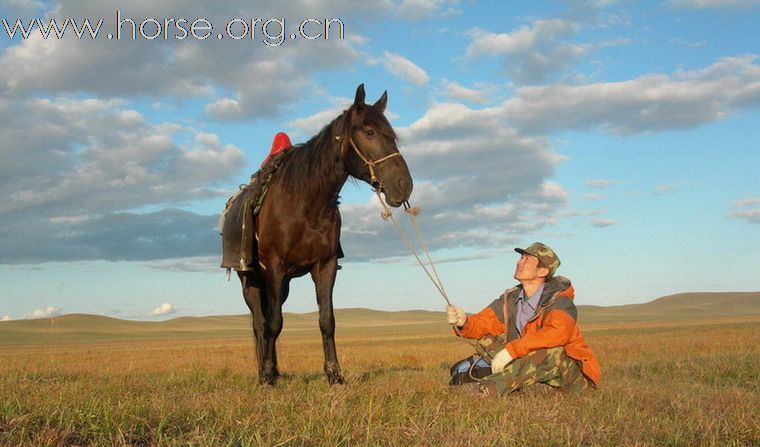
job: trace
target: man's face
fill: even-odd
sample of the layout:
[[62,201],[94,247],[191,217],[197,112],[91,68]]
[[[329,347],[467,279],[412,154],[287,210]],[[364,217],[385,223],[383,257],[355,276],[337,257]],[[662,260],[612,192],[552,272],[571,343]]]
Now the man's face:
[[514,276],[514,279],[522,281],[529,281],[541,278],[545,278],[549,271],[544,267],[539,267],[539,261],[537,257],[527,254],[522,254],[516,265]]

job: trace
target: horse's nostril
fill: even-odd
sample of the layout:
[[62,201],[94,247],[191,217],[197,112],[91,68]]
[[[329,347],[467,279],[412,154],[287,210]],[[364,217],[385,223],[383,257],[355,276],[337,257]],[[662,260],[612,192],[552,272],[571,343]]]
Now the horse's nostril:
[[401,191],[403,191],[406,193],[410,193],[412,188],[411,187],[411,182],[406,180],[407,179],[401,179],[398,181],[398,185]]

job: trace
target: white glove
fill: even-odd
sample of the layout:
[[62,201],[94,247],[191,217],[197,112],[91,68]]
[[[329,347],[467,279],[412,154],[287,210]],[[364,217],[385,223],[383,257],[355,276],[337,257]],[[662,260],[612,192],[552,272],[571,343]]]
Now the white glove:
[[492,374],[501,373],[505,368],[513,359],[512,357],[506,349],[501,349],[494,357],[491,363]]
[[463,309],[457,306],[453,305],[449,305],[446,307],[447,317],[447,322],[458,327],[462,327],[465,323],[467,319],[467,316]]

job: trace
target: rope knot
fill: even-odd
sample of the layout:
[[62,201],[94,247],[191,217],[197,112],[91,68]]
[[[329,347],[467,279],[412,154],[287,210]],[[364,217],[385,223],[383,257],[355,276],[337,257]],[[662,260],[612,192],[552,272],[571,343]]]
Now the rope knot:
[[392,216],[392,212],[388,209],[383,209],[385,210],[381,211],[381,218],[385,221],[386,221]]
[[406,212],[412,216],[417,217],[421,212],[421,208],[419,207],[412,207],[404,211]]

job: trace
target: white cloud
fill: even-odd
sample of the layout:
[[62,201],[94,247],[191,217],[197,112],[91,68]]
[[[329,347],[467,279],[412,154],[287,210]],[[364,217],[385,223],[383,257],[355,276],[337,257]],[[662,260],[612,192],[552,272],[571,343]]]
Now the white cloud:
[[756,224],[760,224],[760,209],[749,209],[747,210],[742,210],[731,213],[729,217],[745,220],[750,223]]
[[[228,39],[147,40],[143,39],[117,41],[100,38],[83,42],[68,34],[62,39],[45,39],[37,33],[0,53],[0,65],[15,69],[0,71],[0,91],[6,94],[20,96],[36,92],[85,93],[108,97],[139,95],[144,97],[181,99],[198,98],[207,102],[206,112],[222,120],[275,116],[300,99],[317,72],[351,66],[358,56],[354,46],[362,45],[355,35],[345,39],[288,39],[275,49],[264,44],[264,34],[257,28],[257,38],[245,43]],[[255,9],[247,2],[236,0],[217,5],[201,1],[138,2],[125,6],[111,0],[99,2],[71,1],[51,4],[48,14],[61,20],[70,17],[111,17],[118,8],[126,18],[155,17],[186,17],[187,10],[216,24],[223,24],[232,17],[283,17],[287,23],[295,23],[306,9],[317,17],[329,17],[337,11],[345,12],[346,16],[372,14],[390,7],[387,3],[359,4],[338,0],[325,4],[315,4],[308,0],[281,3],[257,4]]]
[[[300,140],[307,140],[318,133],[327,125],[353,104],[353,98],[343,97],[337,97],[335,98],[328,98],[329,102],[332,104],[325,109],[305,117],[295,119],[287,123],[287,127],[294,143]],[[384,114],[387,119],[392,123],[397,117],[387,108]],[[366,103],[374,103],[374,98],[367,98]]]
[[677,9],[695,9],[699,10],[704,9],[721,9],[725,8],[736,9],[749,9],[760,5],[760,0],[669,0],[665,3]]
[[402,56],[386,51],[382,54],[384,59],[383,63],[385,68],[391,73],[418,85],[423,85],[428,83],[430,79],[428,74],[421,68],[408,59]]
[[33,310],[31,313],[24,316],[25,319],[31,319],[46,318],[60,315],[61,308],[55,307],[50,306],[48,307]]
[[[204,262],[219,251],[219,237],[215,230],[217,216],[200,215],[175,208],[199,200],[227,197],[223,188],[244,165],[244,152],[215,135],[174,122],[154,123],[119,98],[138,95],[153,103],[169,103],[189,97],[214,118],[227,120],[275,115],[289,109],[312,83],[313,76],[321,70],[339,70],[357,61],[356,47],[367,42],[355,34],[344,41],[288,42],[277,49],[226,40],[167,42],[80,42],[68,38],[58,41],[33,38],[6,48],[0,55],[0,64],[21,68],[0,72],[0,140],[8,144],[0,157],[0,192],[6,199],[0,203],[0,245],[5,248],[0,263],[104,259],[151,261],[151,266],[180,270],[205,269]],[[540,228],[553,221],[555,210],[568,200],[562,187],[547,181],[562,158],[552,151],[547,139],[526,135],[506,121],[499,108],[472,109],[458,103],[435,104],[421,119],[401,130],[404,153],[413,167],[416,184],[414,196],[431,216],[432,244],[492,245],[491,231],[504,231],[498,240],[508,240],[519,230]],[[129,17],[183,16],[176,12],[191,10],[198,16],[213,20],[244,15],[294,17],[307,8],[316,15],[338,10],[359,16],[387,10],[395,5],[411,14],[413,7],[424,14],[452,13],[457,1],[382,2],[364,5],[341,0],[315,5],[309,0],[258,6],[238,1],[221,4],[171,1],[149,4],[140,2],[120,10]],[[112,16],[116,3],[71,1],[51,4],[51,14],[62,17]],[[388,71],[420,86],[430,83],[430,75],[402,55],[386,52],[381,60]],[[289,122],[296,131],[311,135],[351,103],[339,97],[330,110]],[[376,205],[345,206],[344,212],[357,218],[343,229],[355,238],[389,229],[380,223],[369,222],[361,215]],[[449,96],[482,105],[484,95],[475,88],[450,83]],[[379,243],[379,250],[358,249],[368,258],[390,253]],[[159,261],[179,257],[183,262]]]
[[[221,203],[230,194],[219,186],[235,177],[244,163],[243,151],[235,146],[223,143],[217,135],[198,131],[169,123],[151,124],[138,112],[124,108],[120,100],[83,99],[23,99],[0,97],[0,139],[4,144],[0,157],[0,192],[5,198],[0,204],[0,245],[5,248],[0,256],[0,263],[38,262],[83,259],[152,259],[182,255],[212,254],[211,247],[217,245],[213,231],[215,216],[203,216],[165,208],[176,203],[218,197]],[[159,211],[137,213],[124,211],[148,206]],[[195,237],[198,244],[188,244],[184,237]],[[178,145],[174,139],[190,141]]]
[[670,39],[670,43],[671,42],[678,45],[684,46],[690,48],[702,48],[706,45],[706,41],[690,41],[680,38],[674,38]]
[[397,9],[398,16],[405,19],[412,20],[420,19],[431,16],[440,11],[443,16],[456,15],[459,11],[452,7],[447,7],[450,5],[455,5],[460,2],[457,0],[402,0]]
[[[568,199],[566,191],[559,185],[549,180],[556,165],[564,159],[552,151],[547,140],[523,135],[505,125],[494,108],[474,109],[455,103],[435,104],[417,121],[406,127],[396,129],[403,144],[401,149],[415,181],[411,204],[422,208],[422,214],[419,221],[430,249],[461,247],[492,247],[513,243],[524,235],[556,222]],[[387,240],[398,240],[391,225],[378,217],[380,208],[374,197],[369,203],[362,205],[342,205],[343,224],[342,239],[345,251],[351,259],[374,259],[403,254],[407,251],[402,243],[389,244]],[[402,223],[406,220],[401,211],[394,212]],[[408,226],[407,233],[414,234]]]
[[760,197],[754,197],[756,198],[751,198],[743,199],[735,201],[732,205],[732,207],[742,207],[749,206],[760,205]]
[[181,134],[188,134],[196,139],[195,144],[180,148],[173,140],[178,127],[148,124],[138,112],[120,109],[118,101],[60,99],[61,100],[35,99],[17,101],[0,99],[0,119],[5,125],[0,128],[0,138],[7,146],[0,156],[0,190],[6,198],[0,205],[0,211],[6,213],[35,211],[51,217],[80,217],[89,213],[101,213],[175,201],[216,196],[220,193],[211,187],[215,182],[229,178],[238,171],[244,158],[242,150],[188,129],[182,129]]
[[[135,94],[168,102],[191,94],[211,116],[221,119],[276,115],[288,109],[313,82],[302,66],[340,70],[356,61],[360,39],[325,47],[297,44],[266,51],[253,45],[205,42],[147,46],[142,42],[116,56],[106,45],[76,45],[68,41],[54,47],[40,40],[17,45],[0,54],[3,63],[38,63],[36,70],[0,72],[0,141],[10,141],[7,157],[0,154],[0,191],[7,199],[0,203],[0,246],[27,251],[32,261],[83,259],[161,259],[179,257],[181,261],[152,261],[155,268],[200,271],[219,249],[218,235],[213,231],[216,216],[203,216],[165,207],[225,195],[219,189],[237,173],[244,160],[241,149],[224,143],[220,137],[173,123],[153,123],[116,97]],[[444,81],[448,102],[435,104],[415,122],[397,131],[415,180],[413,203],[421,205],[432,247],[489,246],[547,226],[566,213],[567,191],[550,180],[562,158],[553,149],[547,133],[580,128],[599,128],[618,133],[644,132],[703,124],[758,104],[758,77],[753,55],[722,60],[705,69],[642,77],[624,82],[520,88],[515,97],[495,107],[484,107],[487,89]],[[529,83],[562,72],[595,47],[567,41],[580,33],[578,23],[556,19],[535,21],[520,30],[502,34],[473,30],[468,57],[503,56],[509,71]],[[395,251],[384,246],[388,239],[367,237],[393,230],[377,219],[377,205],[373,203],[344,206],[346,242],[366,259]],[[429,73],[401,55],[386,52],[382,60],[388,71],[419,85],[430,83]],[[155,6],[168,17],[177,8],[196,8],[200,16],[215,8],[214,14],[236,16],[253,8],[238,2],[223,6],[170,1]],[[288,122],[294,130],[310,136],[346,107],[336,102],[328,110]],[[429,15],[453,3],[418,0],[395,4]],[[72,92],[79,98],[95,93],[104,99],[32,99],[49,92]],[[80,16],[84,3],[66,2],[60,10]],[[367,12],[342,0],[327,2],[352,11]],[[129,14],[136,16],[149,9],[141,3]],[[92,70],[94,66],[121,67],[125,70]],[[290,9],[309,4],[304,0]],[[104,11],[114,4],[104,2]]]
[[598,201],[602,200],[606,198],[604,195],[600,194],[585,194],[581,196],[581,200],[588,201]]
[[539,192],[539,196],[544,199],[552,203],[563,203],[567,201],[568,195],[566,191],[557,183],[549,181],[544,181],[541,185]]
[[[243,152],[235,146],[224,144],[206,134],[177,126],[148,124],[138,112],[120,109],[119,101],[85,100],[41,100],[4,101],[0,98],[0,119],[7,124],[0,128],[0,137],[7,145],[0,157],[0,190],[6,198],[0,206],[0,211],[43,210],[55,217],[80,216],[85,212],[105,212],[147,205],[218,195],[209,185],[238,171],[243,160]],[[172,140],[177,136],[195,138],[195,143],[180,147]],[[23,120],[20,116],[36,116],[36,120]]]
[[472,40],[466,51],[465,56],[471,58],[499,55],[506,56],[505,63],[508,73],[517,81],[523,84],[536,84],[544,81],[572,66],[592,49],[592,45],[561,41],[561,38],[577,34],[581,27],[578,23],[563,19],[535,20],[532,24],[511,33],[496,33],[477,28],[470,30],[468,34]]
[[213,256],[201,256],[165,259],[153,261],[145,262],[144,265],[149,268],[166,271],[183,272],[194,272],[219,273],[220,267],[221,255],[215,255]]
[[597,189],[605,189],[612,185],[614,183],[612,180],[604,179],[594,179],[586,182],[585,185],[590,188]]
[[289,122],[287,125],[301,135],[309,137],[317,133],[327,124],[337,117],[353,103],[353,99],[345,97],[332,99],[332,106],[324,110],[303,118],[299,118]]
[[677,191],[679,189],[678,185],[672,184],[663,184],[661,185],[657,185],[654,189],[653,194],[656,195],[661,195]]
[[599,228],[603,228],[613,226],[617,224],[617,221],[613,219],[593,219],[588,222],[593,226]]
[[6,315],[1,318],[0,317],[0,321],[11,321],[14,319],[7,315]]
[[167,302],[157,307],[150,312],[150,316],[162,316],[171,314],[176,312],[176,309],[173,304]]
[[8,10],[4,16],[7,18],[18,15],[20,17],[29,16],[45,9],[45,3],[40,0],[5,0],[5,6]]
[[238,99],[223,98],[208,104],[205,109],[208,114],[221,119],[232,119],[243,115],[243,109]]
[[465,87],[453,81],[444,80],[445,94],[450,98],[456,100],[465,101],[473,103],[482,104],[486,103],[485,94],[483,91]]
[[472,57],[484,55],[507,54],[514,54],[525,53],[533,50],[538,46],[546,42],[554,40],[557,35],[570,34],[577,32],[577,25],[570,21],[559,19],[535,20],[531,26],[525,26],[511,33],[494,33],[476,28],[468,31],[473,40],[467,48],[466,55]]
[[721,59],[709,67],[696,70],[679,70],[671,75],[645,75],[628,81],[596,83],[584,85],[557,84],[548,86],[519,88],[515,97],[504,102],[501,112],[509,121],[522,130],[539,132],[600,127],[614,133],[627,134],[691,127],[723,119],[741,110],[760,105],[760,66],[753,62],[758,58],[754,54]]
[[0,220],[0,245],[5,248],[0,255],[0,264],[14,264],[86,260],[150,260],[215,254],[219,252],[220,242],[217,229],[218,215],[206,216],[175,209],[166,209],[144,214],[120,212],[108,213],[101,216],[94,215],[86,221],[54,224],[36,217],[37,213],[19,213],[11,218]]
[[733,208],[741,208],[729,214],[730,218],[745,220],[749,223],[754,224],[760,224],[760,197],[755,197],[735,201],[732,205]]

